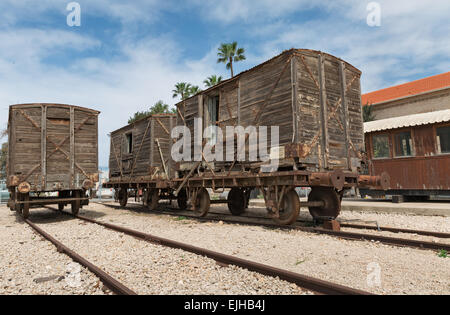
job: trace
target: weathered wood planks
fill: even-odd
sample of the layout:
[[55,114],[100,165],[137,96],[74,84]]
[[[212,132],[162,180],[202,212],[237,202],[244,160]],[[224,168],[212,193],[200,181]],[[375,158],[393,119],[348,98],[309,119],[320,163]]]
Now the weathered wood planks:
[[99,112],[81,107],[61,104],[37,104],[10,105],[9,124],[9,144],[8,177],[17,176],[20,181],[26,181],[30,183],[33,192],[82,189],[83,180],[94,178],[98,171],[98,126],[97,122]]
[[[356,172],[361,158],[360,151],[364,151],[363,125],[361,117],[360,80],[361,72],[350,64],[336,57],[322,52],[302,49],[291,49],[263,63],[195,96],[177,104],[178,117],[177,124],[185,124],[194,135],[194,118],[203,118],[203,129],[212,124],[217,124],[225,134],[225,126],[279,126],[280,146],[285,147],[288,155],[279,162],[284,165],[294,165],[302,169],[318,170],[329,169],[348,169]],[[212,123],[207,117],[209,100],[219,96],[218,120]],[[216,167],[222,167],[227,163],[215,163]],[[239,164],[254,164],[247,161]],[[254,166],[260,166],[259,160]],[[250,150],[247,144],[246,151]]]

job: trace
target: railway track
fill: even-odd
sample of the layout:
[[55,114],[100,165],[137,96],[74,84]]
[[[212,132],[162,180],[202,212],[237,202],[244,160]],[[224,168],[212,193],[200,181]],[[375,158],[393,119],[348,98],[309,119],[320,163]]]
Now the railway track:
[[[123,227],[98,221],[93,219],[78,215],[73,215],[65,212],[60,213],[74,217],[80,220],[101,226],[105,228],[131,236],[150,243],[171,248],[179,249],[215,260],[220,265],[225,266],[232,265],[243,268],[247,270],[283,280],[295,284],[300,287],[314,292],[319,294],[330,295],[371,295],[371,293],[322,280],[263,264],[233,256],[213,251],[188,244],[168,239]],[[51,210],[57,211],[59,210],[49,207],[45,207]]]
[[[290,230],[297,230],[309,233],[329,235],[345,239],[354,240],[376,241],[388,245],[434,250],[443,250],[450,251],[450,244],[433,242],[420,240],[415,240],[391,237],[380,235],[368,234],[343,231],[334,231],[316,227],[301,226],[297,224],[289,226],[278,225],[274,223],[269,219],[262,217],[245,217],[247,216],[236,217],[229,215],[211,213],[206,217],[200,217],[191,214],[187,211],[182,211],[172,212],[166,210],[162,211],[154,211],[150,213],[161,214],[179,217],[180,216],[204,222],[211,221],[220,221],[233,224],[239,224],[255,226],[262,226],[272,228]],[[419,231],[393,228],[389,228],[360,225],[345,224],[342,226],[349,227],[363,228],[400,233],[412,233],[420,235],[444,238],[450,238],[450,234],[427,231]],[[119,206],[102,203],[102,205],[118,209],[123,209]]]
[[39,227],[27,218],[25,222],[36,232],[52,243],[57,249],[59,253],[64,253],[76,262],[82,265],[88,269],[98,277],[104,284],[107,287],[116,294],[121,295],[136,295],[136,293],[114,278],[100,268],[93,264],[89,261],[66,246]]

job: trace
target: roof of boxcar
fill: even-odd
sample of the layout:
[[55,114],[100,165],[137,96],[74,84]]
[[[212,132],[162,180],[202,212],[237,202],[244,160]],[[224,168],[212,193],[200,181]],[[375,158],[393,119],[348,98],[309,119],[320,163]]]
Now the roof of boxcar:
[[145,117],[135,121],[132,123],[124,126],[118,129],[111,132],[111,134],[113,134],[123,130],[124,129],[128,128],[128,127],[136,125],[136,124],[149,119],[153,117],[158,118],[176,117],[176,114],[172,113],[166,113],[164,114],[155,114],[149,115]]
[[183,103],[183,102],[196,96],[199,94],[205,94],[212,90],[216,89],[220,87],[237,79],[244,74],[255,70],[271,62],[282,55],[287,54],[298,52],[308,52],[318,54],[322,54],[333,58],[337,60],[342,61],[348,66],[349,66],[359,73],[361,74],[361,71],[357,68],[344,60],[330,54],[323,52],[315,50],[305,49],[299,49],[291,48],[293,49],[286,50],[270,59],[249,69],[244,71],[233,77],[229,79],[222,81],[216,85],[198,93],[188,98],[177,103],[176,106]]
[[411,115],[380,120],[369,122],[364,123],[364,132],[368,133],[380,131],[396,129],[408,127],[424,125],[440,123],[446,122],[450,122],[450,110],[445,110]]
[[46,106],[65,107],[70,108],[72,107],[80,110],[89,112],[97,114],[100,114],[100,111],[95,110],[88,108],[83,107],[74,105],[63,104],[53,103],[30,103],[26,104],[20,104],[10,105],[10,108],[17,108],[32,107],[44,105]]

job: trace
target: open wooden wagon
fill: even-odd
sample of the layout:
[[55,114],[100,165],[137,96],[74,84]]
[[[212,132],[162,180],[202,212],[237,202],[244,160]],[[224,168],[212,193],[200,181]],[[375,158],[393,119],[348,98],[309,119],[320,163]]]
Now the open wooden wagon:
[[126,206],[131,191],[137,197],[141,191],[144,203],[152,210],[157,209],[159,199],[169,199],[173,198],[171,187],[171,180],[174,176],[175,169],[171,156],[171,150],[173,143],[170,134],[173,127],[175,127],[176,118],[174,114],[161,114],[150,116],[130,124],[111,133],[109,168],[110,173],[108,182],[103,185],[103,187],[116,189],[115,199],[119,201],[122,207]]
[[[264,163],[259,159],[255,161],[235,159],[222,162],[208,162],[202,157],[200,161],[194,159],[177,164],[179,177],[175,180],[176,194],[187,195],[199,215],[207,215],[209,208],[209,194],[207,189],[220,190],[231,188],[228,198],[229,209],[234,214],[243,213],[248,204],[249,191],[258,187],[264,195],[268,212],[278,223],[291,224],[297,217],[301,206],[309,207],[312,217],[334,219],[340,214],[341,200],[345,190],[359,186],[374,186],[386,189],[389,184],[388,176],[371,177],[359,175],[364,143],[360,80],[361,73],[357,68],[338,58],[322,52],[302,49],[291,49],[257,66],[177,104],[177,124],[186,126],[194,136],[195,118],[202,118],[201,131],[210,126],[217,126],[226,135],[226,127],[235,126],[250,127],[279,126],[279,146],[269,146],[271,160],[277,160],[278,168],[264,173]],[[299,202],[295,187],[312,187],[308,202]],[[216,129],[205,141],[216,146],[221,140]],[[246,157],[258,148],[249,144],[249,134],[245,136]],[[200,145],[192,140],[192,147]],[[235,143],[236,154],[239,150]],[[238,138],[234,133],[231,138]]]
[[8,205],[11,210],[21,212],[24,218],[28,217],[30,208],[44,205],[57,204],[60,210],[70,203],[74,215],[78,213],[79,209],[89,201],[86,192],[93,187],[98,180],[98,111],[75,106],[58,104],[37,104],[10,105],[8,128],[9,141],[7,175],[7,186],[10,192],[10,198]]

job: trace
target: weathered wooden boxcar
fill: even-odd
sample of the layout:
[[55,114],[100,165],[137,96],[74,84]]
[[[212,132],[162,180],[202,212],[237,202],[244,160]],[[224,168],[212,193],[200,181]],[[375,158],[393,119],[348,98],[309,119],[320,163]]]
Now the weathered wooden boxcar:
[[[314,171],[342,169],[356,172],[360,166],[361,157],[360,152],[364,150],[364,138],[361,106],[360,71],[356,68],[343,60],[322,52],[302,49],[291,49],[270,60],[177,104],[178,110],[177,125],[186,124],[194,135],[194,118],[203,118],[203,129],[211,125],[220,127],[225,136],[225,126],[278,126],[280,133],[280,147],[274,149],[280,160],[280,169],[289,170],[310,170]],[[229,160],[228,167],[234,165],[236,169],[260,167],[262,161],[233,163]],[[196,163],[180,163],[180,171],[188,170]],[[226,163],[214,163],[214,168],[219,171]]]
[[[9,142],[7,176],[7,185],[11,195],[8,206],[13,210],[20,211],[24,217],[28,217],[30,206],[39,206],[47,204],[58,204],[61,211],[67,204],[71,204],[73,213],[77,214],[81,206],[88,203],[87,190],[93,187],[98,180],[98,111],[75,106],[58,104],[37,104],[10,105],[8,128]],[[51,196],[53,192],[58,192],[58,196]]]
[[369,160],[368,170],[373,176],[386,171],[391,175],[391,189],[387,191],[367,190],[361,190],[361,194],[374,195],[372,196],[383,195],[403,196],[398,199],[425,200],[434,195],[450,195],[450,110],[443,110],[434,112],[412,115],[381,120],[365,123],[366,146]]
[[[194,148],[208,144],[216,146],[222,141],[226,142],[234,139],[234,159],[213,162],[201,157],[199,162],[192,149],[193,161],[185,161],[178,164],[178,174],[176,194],[183,192],[182,196],[189,196],[195,211],[201,215],[206,215],[209,208],[209,196],[206,188],[218,189],[231,188],[228,198],[229,209],[234,214],[242,214],[248,203],[249,192],[254,188],[259,188],[263,193],[269,212],[276,221],[282,224],[291,224],[297,217],[301,206],[308,207],[314,218],[335,218],[339,215],[341,200],[344,190],[360,185],[387,187],[390,181],[384,173],[382,177],[359,176],[364,142],[360,80],[361,72],[353,66],[338,58],[322,52],[302,49],[291,49],[257,66],[177,104],[177,124],[187,126],[192,135],[201,133],[209,126],[218,126],[216,130],[206,132],[207,138],[200,141],[193,137],[190,145]],[[270,144],[270,158],[277,161],[277,168],[266,172],[262,159],[250,160],[250,154],[259,148],[250,144],[248,133],[245,137],[246,158],[238,160],[236,155],[243,145],[237,146],[236,135],[227,134],[227,128],[231,126],[252,127],[279,126],[279,145]],[[307,203],[299,202],[294,187],[313,187]],[[202,118],[202,127],[196,122],[196,118]],[[257,130],[259,140],[263,138]],[[220,140],[220,133],[226,136]],[[271,139],[270,132],[266,139]]]
[[156,208],[161,194],[168,193],[167,189],[174,172],[174,165],[171,155],[171,150],[173,142],[170,137],[170,133],[173,127],[175,127],[176,118],[174,114],[162,114],[158,115],[152,115],[148,117],[137,121],[111,133],[110,155],[109,162],[110,175],[109,182],[103,186],[108,187],[115,188],[117,193],[116,197],[120,202],[122,206],[126,205],[128,198],[128,188],[134,188],[138,190],[140,184],[144,192],[144,202],[152,209]]

